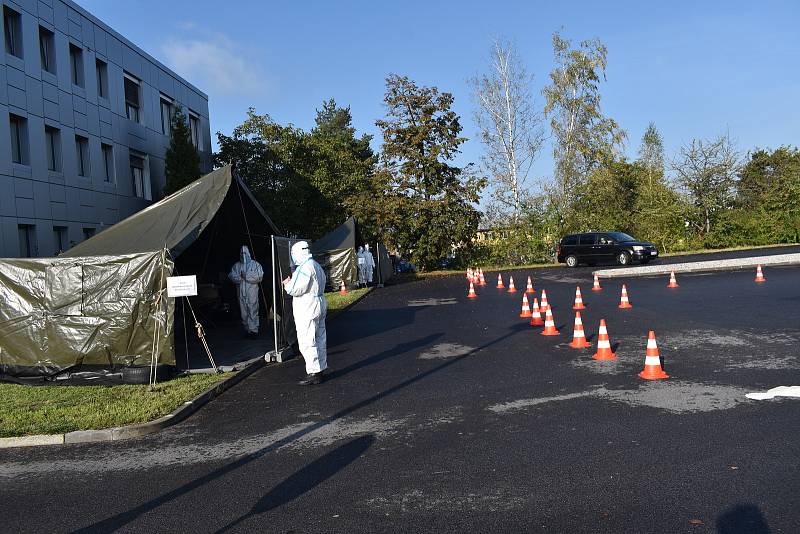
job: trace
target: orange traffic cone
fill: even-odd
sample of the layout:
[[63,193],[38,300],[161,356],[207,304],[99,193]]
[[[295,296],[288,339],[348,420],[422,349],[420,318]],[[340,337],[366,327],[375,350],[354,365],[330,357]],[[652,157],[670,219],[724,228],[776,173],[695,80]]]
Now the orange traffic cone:
[[487,284],[485,280],[484,274],[481,268],[479,271],[479,285],[482,286],[486,286]]
[[533,287],[531,278],[532,277],[528,276],[527,281],[526,293],[530,294],[535,293],[535,291]]
[[541,316],[541,311],[539,307],[538,299],[534,298],[533,302],[533,306],[531,314],[531,320],[529,324],[532,326],[536,326],[543,325],[544,323]]
[[529,304],[527,297],[527,294],[523,294],[522,306],[520,316],[522,318],[527,318],[532,317],[532,313],[530,309]]
[[759,283],[767,281],[766,280],[763,274],[761,264],[757,265],[757,271],[755,281],[755,282]]
[[619,306],[617,307],[621,309],[632,308],[632,306],[629,301],[625,283],[624,285],[623,283],[621,295],[621,300]]
[[541,310],[546,312],[550,307],[547,298],[546,290],[542,289],[541,306]]
[[339,294],[344,295],[348,294],[344,280],[342,280],[340,289]]
[[469,298],[476,298],[477,296],[474,289],[474,285],[472,281],[470,281],[469,292],[467,296]]
[[654,331],[650,330],[649,334],[646,352],[646,357],[644,370],[639,373],[640,378],[648,380],[653,380],[664,379],[669,377],[663,370],[661,366],[659,351],[656,342]]
[[584,332],[581,316],[578,310],[575,317],[574,328],[573,341],[569,344],[573,348],[586,348],[592,345],[586,339]]
[[508,293],[513,293],[517,292],[517,289],[515,287],[513,278],[510,274],[509,281]]
[[585,309],[585,307],[582,300],[582,296],[579,285],[576,289],[575,299],[573,307],[573,310],[580,310]]
[[606,325],[605,320],[601,318],[599,329],[597,350],[593,358],[596,360],[607,360],[614,359],[617,357],[613,352],[611,347]]
[[496,288],[501,289],[505,288],[504,287],[504,286],[501,273],[500,275],[499,273],[498,275]]
[[599,291],[603,289],[600,285],[598,275],[595,274],[593,284],[592,291]]
[[674,271],[671,271],[670,276],[669,282],[667,287],[670,288],[678,288],[679,286],[677,283]]
[[545,325],[544,329],[541,333],[541,335],[550,336],[559,335],[560,333],[555,326],[553,317],[551,309],[548,307],[545,313]]

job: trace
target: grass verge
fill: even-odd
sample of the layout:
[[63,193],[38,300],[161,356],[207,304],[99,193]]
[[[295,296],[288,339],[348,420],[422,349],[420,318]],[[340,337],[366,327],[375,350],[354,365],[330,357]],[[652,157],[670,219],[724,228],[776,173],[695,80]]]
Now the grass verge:
[[337,292],[326,293],[325,295],[328,305],[328,316],[336,315],[350,305],[361,298],[374,289],[374,287],[366,287],[357,289],[349,290],[347,295],[342,295]]
[[11,384],[0,384],[0,437],[11,437],[41,434],[59,434],[78,430],[101,429],[151,421],[165,415],[222,380],[231,377],[234,373],[219,374],[198,374],[180,377],[157,385],[155,391],[149,391],[147,385],[81,386],[34,386]]

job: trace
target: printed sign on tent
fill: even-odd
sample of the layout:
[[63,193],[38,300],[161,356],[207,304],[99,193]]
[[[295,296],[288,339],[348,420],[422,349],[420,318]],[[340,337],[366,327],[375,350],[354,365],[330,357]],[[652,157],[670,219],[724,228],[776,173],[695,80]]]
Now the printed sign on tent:
[[167,293],[168,297],[197,296],[197,284],[196,275],[190,275],[188,276],[181,276],[167,277]]

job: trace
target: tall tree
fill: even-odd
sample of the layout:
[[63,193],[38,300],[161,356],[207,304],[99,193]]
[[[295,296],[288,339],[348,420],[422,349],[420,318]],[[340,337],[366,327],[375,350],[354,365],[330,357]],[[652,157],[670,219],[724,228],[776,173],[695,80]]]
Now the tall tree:
[[654,181],[662,178],[664,174],[664,150],[662,138],[654,122],[650,122],[643,136],[639,150],[639,156],[638,160],[645,169],[648,182],[651,186]]
[[389,242],[403,253],[410,254],[413,262],[423,269],[434,268],[457,247],[470,244],[477,229],[480,213],[474,208],[485,180],[451,163],[465,140],[461,135],[460,117],[452,110],[453,96],[434,87],[420,86],[405,76],[391,75],[386,80],[385,102],[388,117],[376,121],[384,140],[379,167],[374,177],[372,195],[360,204],[367,215],[385,234]]
[[672,163],[672,168],[676,174],[678,184],[685,189],[697,211],[697,215],[692,222],[701,235],[706,235],[710,232],[715,215],[732,204],[735,179],[740,167],[740,157],[729,135],[722,135],[713,140],[694,140],[689,144],[681,146],[678,155]]
[[200,177],[200,158],[196,148],[192,143],[188,124],[185,115],[177,107],[171,118],[170,125],[170,144],[165,155],[165,186],[163,192],[165,196],[174,193]]
[[537,110],[532,91],[533,75],[529,74],[513,44],[505,40],[495,38],[491,48],[488,72],[475,77],[470,80],[477,107],[475,119],[484,148],[483,167],[488,176],[493,202],[494,222],[518,222],[523,208],[523,204],[530,195],[528,177],[532,165],[542,147],[544,136],[542,114]]
[[553,152],[555,163],[554,182],[549,195],[563,227],[568,227],[573,216],[572,210],[578,189],[584,184],[590,173],[605,161],[613,157],[625,138],[625,133],[614,120],[603,116],[601,109],[600,81],[605,80],[605,71],[607,63],[607,49],[599,39],[583,40],[577,48],[572,48],[571,42],[555,32],[552,39],[556,65],[550,74],[551,83],[542,90],[546,100],[544,111],[550,122],[553,140]]
[[269,211],[276,223],[290,235],[313,239],[320,237],[341,223],[352,211],[351,206],[369,188],[375,162],[375,158],[369,146],[370,136],[355,137],[348,108],[339,108],[330,100],[317,115],[317,126],[309,134],[291,125],[284,126],[276,123],[267,115],[257,115],[254,109],[249,109],[247,121],[235,128],[231,137],[218,133],[220,150],[216,157],[218,163],[237,162],[237,171]]

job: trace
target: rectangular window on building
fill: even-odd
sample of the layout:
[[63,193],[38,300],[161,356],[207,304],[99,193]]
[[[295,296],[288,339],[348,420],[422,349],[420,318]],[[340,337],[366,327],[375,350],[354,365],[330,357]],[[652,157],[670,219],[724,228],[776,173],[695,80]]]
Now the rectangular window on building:
[[99,59],[96,59],[97,92],[99,97],[108,99],[109,97],[107,63]]
[[196,149],[199,149],[200,143],[199,116],[191,111],[189,113],[189,125],[191,136],[192,143]]
[[89,146],[89,142],[87,138],[77,135],[75,136],[76,148],[76,156],[78,175],[81,176],[89,176],[90,172]]
[[20,224],[22,225],[18,225],[20,252],[20,257],[34,257],[38,255],[35,230],[35,225]]
[[57,255],[67,250],[68,248],[68,227],[62,226],[53,226],[55,255]]
[[5,37],[5,49],[8,54],[21,58],[23,57],[22,50],[21,19],[20,14],[7,6],[3,6],[4,31]]
[[46,71],[52,74],[56,74],[55,53],[55,46],[54,33],[46,28],[40,26],[39,29],[40,56],[41,60],[41,68]]
[[124,86],[126,106],[126,115],[128,119],[136,122],[140,122],[140,84],[139,80],[127,74],[124,75]]
[[84,227],[83,230],[84,240],[85,240],[89,239],[95,235],[97,229],[89,227]]
[[79,87],[84,87],[83,52],[81,48],[71,43],[69,47],[71,71],[71,76],[72,84]]
[[164,95],[161,95],[160,103],[161,107],[161,127],[163,135],[170,136],[171,128],[171,121],[173,110],[172,99]]
[[140,198],[145,198],[145,158],[137,154],[130,154],[130,164],[133,196]]
[[45,126],[46,151],[48,170],[57,172],[61,171],[60,133],[59,129],[49,126]]
[[11,139],[12,161],[15,163],[27,165],[28,163],[27,119],[11,114],[9,115]]
[[101,149],[103,158],[104,178],[104,182],[113,183],[115,180],[115,172],[113,150],[113,146],[109,144],[101,143]]

